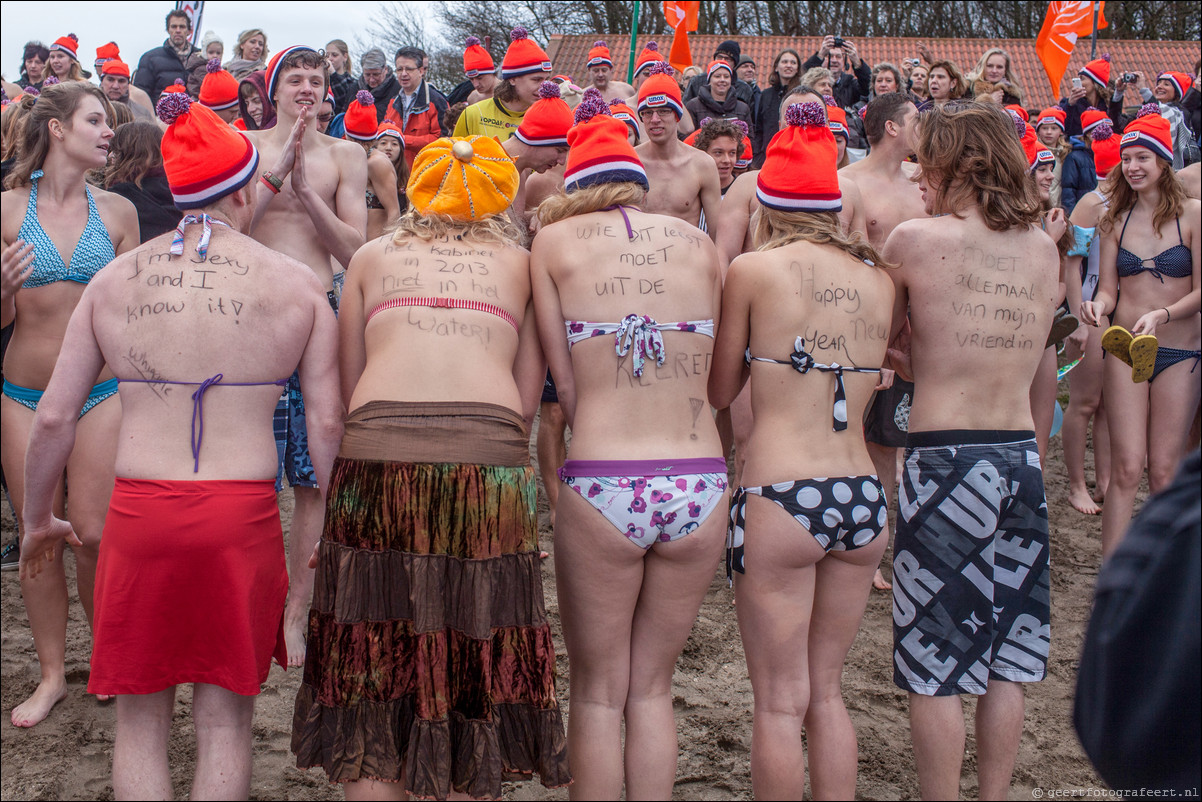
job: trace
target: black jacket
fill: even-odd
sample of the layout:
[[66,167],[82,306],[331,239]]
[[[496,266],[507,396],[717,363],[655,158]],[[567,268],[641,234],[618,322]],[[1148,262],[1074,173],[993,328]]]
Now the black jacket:
[[[184,62],[166,40],[163,46],[148,51],[142,55],[132,82],[148,94],[152,101],[156,103],[159,96],[166,87],[171,85],[178,79],[187,81],[187,72]],[[199,52],[199,48],[191,45],[189,55]]]
[[752,143],[754,156],[753,167],[757,169],[762,165],[766,148],[774,135],[778,132],[780,123],[779,112],[780,104],[787,90],[783,87],[770,85],[762,91],[758,102],[757,124],[753,130]]
[[140,228],[140,243],[144,243],[173,229],[179,224],[182,214],[176,207],[165,175],[161,169],[144,177],[140,188],[133,182],[123,182],[112,185],[107,190],[130,200],[135,206],[138,216]]
[[1097,181],[1094,157],[1081,136],[1071,137],[1071,150],[1065,157],[1061,175],[1061,202],[1066,216],[1071,214],[1076,205],[1084,196],[1097,187]]
[[704,86],[698,95],[685,104],[686,109],[690,112],[696,127],[700,128],[702,120],[708,117],[716,119],[739,119],[747,124],[750,132],[754,132],[750,109],[746,103],[736,97],[733,92],[728,92],[725,101],[720,103],[714,99],[708,86]]
[[[704,73],[693,77],[682,96],[682,101],[686,104],[698,95],[703,87],[708,87],[708,76]],[[752,87],[745,82],[736,78],[732,84],[732,93],[740,100],[747,104],[750,110],[754,101]]]
[[[860,66],[852,72],[844,71],[837,80],[834,87],[834,96],[838,104],[845,109],[852,107],[862,99],[868,97],[871,85],[871,71],[866,62],[861,59]],[[803,64],[801,71],[802,75],[811,68],[826,66],[816,53]]]

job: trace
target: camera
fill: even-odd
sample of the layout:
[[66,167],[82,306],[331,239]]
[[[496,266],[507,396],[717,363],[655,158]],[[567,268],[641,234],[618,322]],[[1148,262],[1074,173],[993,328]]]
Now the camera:
[[835,36],[833,42],[833,46],[837,48],[842,48],[844,45],[844,40],[839,36]]
[[1138,80],[1136,74],[1132,73],[1123,73],[1122,78],[1123,83],[1131,84]]

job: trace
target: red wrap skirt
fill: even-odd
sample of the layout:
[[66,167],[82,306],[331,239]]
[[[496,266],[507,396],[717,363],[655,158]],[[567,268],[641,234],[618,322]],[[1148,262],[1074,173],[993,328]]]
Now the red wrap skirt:
[[149,694],[183,683],[208,683],[244,695],[256,695],[268,674],[273,655],[283,666],[287,663],[282,627],[288,580],[277,500],[272,481],[222,480],[192,481],[138,480],[117,477],[104,527],[95,586],[94,644],[88,691],[95,694]]

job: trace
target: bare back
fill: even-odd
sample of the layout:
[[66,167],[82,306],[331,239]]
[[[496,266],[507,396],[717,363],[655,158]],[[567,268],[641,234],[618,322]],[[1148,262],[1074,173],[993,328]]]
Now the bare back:
[[840,175],[853,178],[860,188],[860,200],[863,208],[865,229],[870,242],[878,251],[883,249],[886,241],[896,226],[907,220],[926,217],[921,191],[912,177],[917,168],[902,162],[899,170],[895,164],[877,164],[871,159],[863,159],[840,169]]
[[[634,459],[708,457],[721,454],[718,435],[705,398],[714,340],[700,332],[673,330],[670,324],[717,320],[721,279],[715,247],[702,231],[669,216],[627,210],[636,237],[631,241],[619,211],[600,211],[573,217],[543,228],[534,241],[532,259],[540,332],[573,432],[571,451],[573,459]],[[637,340],[623,357],[616,352],[614,331],[584,338],[569,349],[564,321],[583,322],[580,333],[590,331],[588,323],[618,324],[631,315],[647,316],[663,326],[664,364],[650,354],[636,376]]]
[[805,351],[819,364],[879,369],[884,361],[894,289],[886,270],[862,262],[835,246],[798,242],[775,249],[742,255],[732,264],[724,301],[724,325],[731,329],[721,337],[722,359],[738,363],[741,349],[749,348],[753,357],[772,359],[786,364],[753,361],[750,368],[754,425],[749,443],[743,483],[754,485],[819,476],[866,475],[874,473],[864,442],[861,419],[881,374],[844,372],[843,379],[846,395],[846,429],[835,431],[835,374],[813,370],[801,375],[789,363],[797,338],[802,337]]
[[[344,289],[339,321],[344,396],[351,411],[370,401],[468,401],[497,404],[523,413],[523,396],[514,378],[521,342],[535,336],[533,319],[526,321],[530,298],[529,254],[522,248],[444,239],[428,241],[410,237],[395,243],[390,235],[368,242],[354,257]],[[400,305],[413,297],[490,305],[495,311],[428,305]]]
[[[96,340],[108,364],[119,379],[123,416],[116,462],[117,476],[152,479],[269,479],[276,475],[277,458],[271,419],[282,388],[270,382],[288,378],[301,362],[314,330],[333,335],[335,322],[318,281],[306,267],[220,225],[215,224],[207,253],[203,259],[195,250],[201,227],[195,224],[186,230],[183,257],[169,254],[172,234],[162,235],[114,261],[94,279],[86,294]],[[165,382],[201,382],[221,374],[221,381],[203,394],[203,413],[194,423],[204,428],[197,473],[192,450],[195,386],[170,384]],[[234,383],[269,383],[262,386],[234,387]]]
[[898,288],[894,311],[894,332],[900,328],[908,306],[912,332],[912,366],[916,391],[910,417],[910,432],[955,429],[1033,430],[1029,392],[1051,324],[1059,276],[1057,248],[1048,235],[1038,228],[1014,229],[1003,232],[990,230],[975,210],[964,220],[949,214],[936,219],[911,220],[898,226],[888,240],[884,258],[900,266],[893,275]]

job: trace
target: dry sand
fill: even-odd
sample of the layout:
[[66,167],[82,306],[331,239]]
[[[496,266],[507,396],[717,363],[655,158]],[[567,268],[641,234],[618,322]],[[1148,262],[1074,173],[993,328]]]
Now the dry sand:
[[[3,619],[0,697],[0,796],[4,799],[113,799],[110,773],[116,709],[85,694],[90,642],[79,601],[72,601],[67,654],[68,697],[37,727],[25,731],[9,725],[8,713],[35,688],[37,674],[30,634],[15,572],[4,574],[0,586]],[[1027,714],[1010,799],[1032,799],[1032,790],[1103,787],[1078,744],[1070,719],[1075,673],[1100,558],[1100,518],[1080,515],[1067,504],[1067,482],[1058,437],[1052,440],[1046,477],[1052,538],[1052,645],[1047,680],[1027,686]],[[679,663],[673,690],[681,745],[674,799],[751,799],[749,760],[752,696],[731,599],[724,577],[717,573]],[[918,788],[910,745],[905,696],[891,681],[891,605],[888,593],[874,592],[845,670],[844,696],[859,737],[858,799],[916,799]],[[302,673],[273,668],[257,705],[254,726],[255,748],[251,799],[341,800],[342,790],[327,783],[321,770],[299,771],[289,751],[293,701]],[[176,720],[169,747],[174,787],[178,799],[187,797],[195,757],[190,690],[182,687],[176,701]],[[544,562],[545,593],[558,653],[560,703],[568,716],[567,663],[560,634],[554,574],[550,560]],[[567,799],[567,790],[548,791],[534,781],[506,785],[505,799]],[[968,797],[976,797],[972,703],[965,703],[969,739],[961,790]],[[542,548],[554,550],[544,503],[539,499]],[[5,506],[3,528],[5,542],[14,531],[11,513]],[[283,500],[285,528],[290,519],[291,493],[285,490]],[[74,563],[67,557],[68,582],[74,586]],[[890,551],[883,562],[887,576]]]

